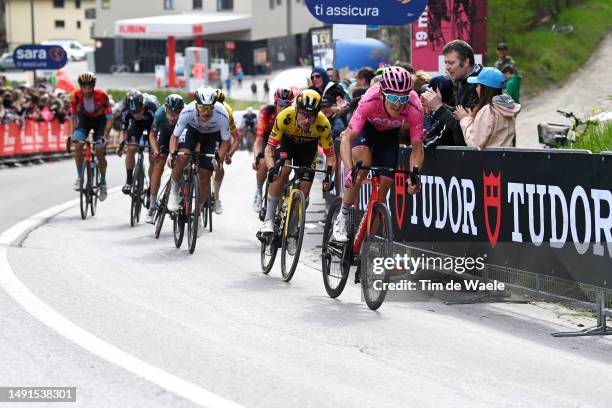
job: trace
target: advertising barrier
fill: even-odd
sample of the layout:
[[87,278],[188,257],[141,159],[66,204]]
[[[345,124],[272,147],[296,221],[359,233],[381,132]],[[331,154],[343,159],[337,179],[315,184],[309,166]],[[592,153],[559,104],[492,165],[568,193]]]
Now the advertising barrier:
[[[482,151],[468,148],[439,148],[434,151],[427,151],[421,177],[422,189],[418,195],[412,196],[406,193],[406,177],[398,173],[387,200],[393,222],[395,241],[438,253],[464,257],[484,257],[487,264],[505,271],[522,272],[546,276],[548,282],[571,282],[612,289],[612,155],[562,150],[487,149]],[[369,185],[363,185],[358,204],[359,210],[365,208],[369,194]],[[400,163],[409,163],[410,148],[401,148]],[[343,180],[344,170],[339,164],[335,180]],[[334,194],[329,194],[327,200],[333,199]],[[518,281],[519,286],[528,286]]]
[[69,136],[68,123],[61,123],[56,120],[49,122],[41,122],[30,120],[25,120],[23,124],[16,123],[0,124],[0,159],[15,156],[25,156],[37,154],[63,152],[67,149],[65,141]]

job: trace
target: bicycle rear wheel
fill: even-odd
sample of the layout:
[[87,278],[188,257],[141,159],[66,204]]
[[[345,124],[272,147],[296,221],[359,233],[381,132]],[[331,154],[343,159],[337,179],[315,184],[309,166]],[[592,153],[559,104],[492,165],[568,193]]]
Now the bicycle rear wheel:
[[82,176],[80,180],[80,187],[79,191],[80,199],[80,209],[81,217],[84,221],[86,219],[88,211],[89,201],[88,195],[89,193],[88,189],[90,169],[88,161],[84,161],[82,168]]
[[133,182],[130,195],[131,199],[130,224],[133,228],[139,221],[139,215],[141,203],[140,192],[142,188],[141,181],[141,175],[142,170],[138,162],[134,169],[133,174]]
[[288,282],[292,279],[298,264],[302,246],[304,234],[306,211],[305,198],[303,192],[298,190],[293,195],[288,211],[285,230],[282,233],[281,258],[281,271],[284,282]]
[[[371,270],[366,270],[369,268],[361,267],[361,281],[362,291],[366,304],[372,310],[378,309],[382,304],[387,293],[387,285],[390,279],[390,272],[385,269],[381,274],[376,274]],[[393,242],[393,231],[391,221],[391,217],[388,208],[378,201],[373,208],[369,227],[370,233],[365,238],[366,241],[372,243],[380,243],[389,244]],[[380,281],[379,290],[375,289],[374,284],[376,281]],[[382,252],[385,257],[391,255],[386,253],[386,247]]]
[[184,214],[185,202],[186,193],[183,189],[188,188],[183,181],[181,184],[179,191],[180,191],[180,199],[179,210],[175,213],[174,218],[174,224],[173,229],[174,241],[176,248],[180,248],[184,237],[184,232],[185,228],[186,218]]
[[93,172],[92,182],[89,188],[90,194],[90,212],[92,216],[95,216],[97,209],[100,180],[101,175],[98,167],[94,161],[93,166]]
[[350,251],[352,251],[351,245],[351,241],[344,243],[335,242],[331,240],[334,222],[341,210],[342,203],[342,199],[339,197],[334,200],[329,209],[326,218],[323,235],[322,248],[322,266],[323,280],[326,292],[332,298],[338,297],[343,291],[347,282],[349,274],[351,260]]
[[170,187],[170,182],[169,180],[164,188],[161,196],[162,198],[156,211],[155,238],[158,239],[160,235],[164,221],[166,216],[168,199],[169,199]]
[[193,254],[196,246],[198,232],[200,211],[199,196],[199,187],[200,185],[199,176],[196,172],[192,177],[190,183],[188,197],[185,208],[185,214],[187,215],[188,227],[188,247],[190,254]]

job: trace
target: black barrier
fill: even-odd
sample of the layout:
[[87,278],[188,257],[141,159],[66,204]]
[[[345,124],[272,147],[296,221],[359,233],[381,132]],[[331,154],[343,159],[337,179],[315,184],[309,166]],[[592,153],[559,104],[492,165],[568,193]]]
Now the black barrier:
[[[455,256],[486,257],[487,265],[544,275],[551,278],[612,289],[612,155],[573,151],[553,150],[497,149],[481,150],[466,148],[439,148],[434,151],[427,151],[421,177],[422,192],[413,197],[406,193],[404,175],[396,175],[395,184],[387,199],[394,224],[394,236],[396,241],[444,254]],[[369,186],[363,186],[359,206],[362,210],[369,194]],[[401,148],[400,163],[409,163],[410,148]],[[345,170],[338,165],[337,179],[341,181]]]

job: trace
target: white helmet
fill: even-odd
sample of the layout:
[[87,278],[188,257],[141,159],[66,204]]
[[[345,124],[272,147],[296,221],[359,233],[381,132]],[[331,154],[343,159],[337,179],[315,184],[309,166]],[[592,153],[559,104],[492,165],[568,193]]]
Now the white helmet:
[[196,90],[195,95],[196,104],[201,105],[214,105],[217,100],[216,90],[209,86],[202,86]]
[[247,107],[246,112],[250,114],[254,113],[253,112],[253,108],[251,107]]

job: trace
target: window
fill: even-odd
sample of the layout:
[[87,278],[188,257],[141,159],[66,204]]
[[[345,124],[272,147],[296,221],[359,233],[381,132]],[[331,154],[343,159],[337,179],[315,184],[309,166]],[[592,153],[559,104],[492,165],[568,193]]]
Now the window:
[[111,0],[101,0],[101,8],[104,9],[110,9],[110,4]]
[[75,7],[76,9],[80,9],[81,7],[81,0],[75,0]]
[[163,0],[163,8],[166,10],[173,10],[174,8],[174,0]]
[[232,10],[233,8],[233,0],[217,0],[217,11]]
[[277,0],[277,5],[280,5],[278,6],[282,5],[282,0]]
[[203,7],[202,0],[193,0],[192,7],[193,10],[200,9],[204,8]]
[[63,20],[55,20],[54,23],[55,28],[65,28],[65,21]]
[[81,29],[81,21],[78,20],[77,19],[76,24],[77,29]]
[[274,0],[270,0],[269,4],[269,8],[272,9],[276,8],[275,7],[275,5]]
[[53,0],[53,7],[56,8],[63,8],[65,7],[64,0]]

